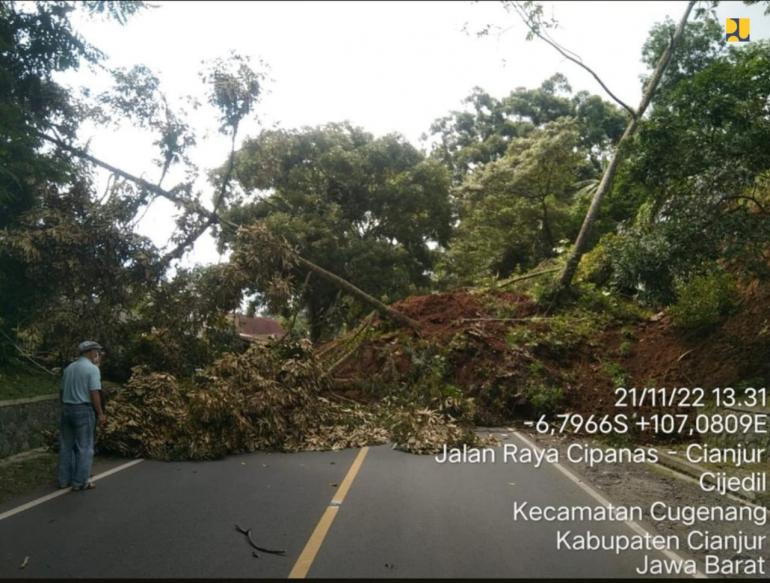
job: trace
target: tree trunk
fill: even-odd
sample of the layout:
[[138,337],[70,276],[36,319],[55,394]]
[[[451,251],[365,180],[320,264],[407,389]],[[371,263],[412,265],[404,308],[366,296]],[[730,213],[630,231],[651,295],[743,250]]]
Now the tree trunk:
[[636,118],[632,118],[619,142],[615,152],[608,165],[593,197],[572,251],[562,272],[559,277],[559,286],[563,288],[569,288],[585,249],[590,230],[596,220],[601,203],[605,195],[610,189],[620,161],[620,149],[624,143],[635,131],[638,123]]
[[311,342],[315,345],[320,341],[322,335],[321,312],[320,306],[318,306],[316,301],[311,297],[308,303],[308,313],[310,337]]
[[553,235],[551,229],[547,204],[544,197],[541,201],[541,206],[543,213],[543,232],[545,247],[544,257],[551,257],[554,252],[553,250],[554,246]]
[[395,310],[386,305],[349,282],[300,256],[297,256],[298,263],[303,266],[345,291],[346,291],[380,313],[402,325],[419,332],[420,326],[418,322]]
[[559,277],[559,287],[563,289],[569,288],[585,249],[590,232],[597,217],[602,200],[611,187],[622,155],[624,145],[628,142],[635,132],[639,121],[646,110],[669,62],[674,48],[681,38],[690,13],[695,3],[690,1],[682,17],[668,46],[661,56],[654,71],[645,88],[639,105],[626,128],[619,142],[592,200],[571,253],[563,270]]

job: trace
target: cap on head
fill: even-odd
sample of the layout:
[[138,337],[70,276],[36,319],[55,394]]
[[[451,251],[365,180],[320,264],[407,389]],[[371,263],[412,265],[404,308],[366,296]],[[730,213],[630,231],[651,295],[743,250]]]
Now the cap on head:
[[94,341],[84,341],[79,344],[78,349],[80,354],[88,352],[92,350],[97,350],[102,351],[103,349],[101,345]]

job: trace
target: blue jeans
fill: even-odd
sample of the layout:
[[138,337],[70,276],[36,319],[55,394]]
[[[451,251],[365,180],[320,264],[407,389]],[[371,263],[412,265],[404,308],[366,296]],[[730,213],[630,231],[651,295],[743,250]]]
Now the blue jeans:
[[64,487],[71,485],[75,487],[82,487],[89,481],[94,451],[95,413],[90,403],[79,405],[63,404],[60,426],[60,442],[58,476],[59,486]]

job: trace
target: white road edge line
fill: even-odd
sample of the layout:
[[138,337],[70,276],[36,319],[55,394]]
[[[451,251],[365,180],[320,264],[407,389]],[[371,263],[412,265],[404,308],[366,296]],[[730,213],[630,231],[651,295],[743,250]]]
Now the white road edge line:
[[[71,492],[71,489],[61,489],[0,514],[0,521],[15,515],[39,505],[53,499]],[[96,481],[109,476],[123,470],[127,469],[140,463],[145,460],[140,458],[113,468],[92,478],[91,481]]]
[[[552,465],[580,488],[607,508],[612,503],[568,469],[558,463],[552,463]],[[645,536],[652,536],[645,528],[635,521],[625,520],[624,522],[631,530],[640,535]],[[539,453],[542,449],[516,430],[511,433],[518,438],[528,446]],[[668,558],[678,561],[685,561],[682,557],[673,551],[665,549],[666,550],[658,550]],[[709,578],[696,567],[696,573],[691,576],[694,578]]]

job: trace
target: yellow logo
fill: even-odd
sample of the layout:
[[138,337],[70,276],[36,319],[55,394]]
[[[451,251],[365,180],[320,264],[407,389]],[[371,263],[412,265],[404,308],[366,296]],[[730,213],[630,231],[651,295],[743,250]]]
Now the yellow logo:
[[725,30],[726,34],[725,39],[728,42],[748,42],[750,39],[750,18],[726,18]]

